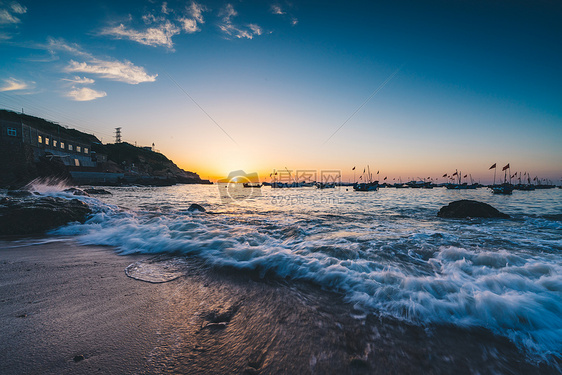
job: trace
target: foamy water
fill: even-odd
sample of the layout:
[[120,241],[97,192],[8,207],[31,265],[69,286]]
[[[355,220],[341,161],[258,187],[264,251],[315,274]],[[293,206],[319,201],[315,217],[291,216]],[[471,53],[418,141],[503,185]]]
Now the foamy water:
[[[534,358],[562,357],[562,189],[515,193],[511,196],[496,196],[486,189],[471,191],[392,189],[361,193],[345,188],[320,191],[313,189],[278,189],[262,188],[262,197],[227,203],[221,201],[217,186],[196,186],[183,185],[171,187],[108,188],[114,195],[95,198],[82,197],[96,212],[85,224],[72,225],[56,230],[53,234],[76,236],[83,244],[114,245],[120,253],[171,253],[197,257],[214,266],[256,270],[265,277],[269,275],[311,281],[327,289],[343,293],[348,301],[366,312],[386,315],[417,324],[452,324],[464,327],[483,327],[510,339]],[[459,199],[474,199],[485,202],[511,215],[512,219],[480,219],[454,220],[436,218],[439,207]],[[207,213],[187,211],[192,202],[207,207]],[[141,264],[132,271],[139,273],[146,272]],[[71,197],[67,194],[45,190],[49,194]]]

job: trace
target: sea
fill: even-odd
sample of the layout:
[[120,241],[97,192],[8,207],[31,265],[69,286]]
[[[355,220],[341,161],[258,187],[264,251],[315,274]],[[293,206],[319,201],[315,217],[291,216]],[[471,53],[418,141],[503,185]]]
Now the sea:
[[[32,189],[48,195],[82,199],[95,213],[83,224],[71,224],[51,232],[50,236],[71,237],[84,245],[110,245],[120,254],[167,254],[186,259],[196,259],[218,269],[251,270],[263,278],[303,281],[340,294],[355,314],[360,311],[420,326],[447,324],[467,329],[484,329],[510,340],[530,359],[547,362],[562,359],[562,189],[514,191],[512,195],[495,195],[487,188],[468,190],[383,188],[372,192],[355,192],[350,186],[331,189],[299,188],[276,189],[268,187],[242,189],[219,185],[179,185],[167,187],[103,187],[113,194],[82,197],[63,192],[61,186],[37,185]],[[512,217],[508,219],[444,219],[436,216],[442,206],[461,199],[469,199],[485,202]],[[203,206],[206,212],[189,210],[193,203]],[[155,272],[152,278],[168,277]]]

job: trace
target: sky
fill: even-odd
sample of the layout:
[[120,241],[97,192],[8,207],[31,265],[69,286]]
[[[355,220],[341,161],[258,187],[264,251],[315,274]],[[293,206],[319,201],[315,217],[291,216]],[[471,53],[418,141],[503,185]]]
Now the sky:
[[183,169],[199,173],[202,178],[219,179],[238,169],[268,177],[273,170],[342,170],[344,180],[353,179],[352,167],[361,172],[367,166],[388,178],[436,178],[459,171],[485,183],[493,178],[492,164],[511,166],[511,172],[520,171],[559,182],[562,177],[562,3],[558,1],[420,1],[92,1],[0,1],[0,108],[24,112],[93,134],[106,143],[114,142],[114,129],[120,126],[124,141],[141,146],[153,145]]

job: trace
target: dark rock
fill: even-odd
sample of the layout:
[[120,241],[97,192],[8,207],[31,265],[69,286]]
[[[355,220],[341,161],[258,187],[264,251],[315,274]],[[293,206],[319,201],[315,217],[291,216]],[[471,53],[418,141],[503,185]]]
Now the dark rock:
[[192,212],[193,211],[205,212],[206,211],[205,208],[198,204],[192,203],[188,209],[188,211]]
[[74,362],[79,362],[85,359],[84,355],[76,355],[73,359]]
[[468,217],[489,218],[509,218],[510,216],[499,211],[495,208],[485,203],[472,200],[462,200],[453,202],[446,206],[443,206],[439,211],[437,215],[438,217],[447,218],[464,218]]
[[0,235],[14,235],[39,234],[74,221],[84,222],[91,211],[89,207],[84,203],[76,199],[69,200],[60,198],[40,196],[42,197],[34,197],[4,199],[0,204]]
[[103,195],[111,195],[112,193],[108,191],[103,189],[87,188],[88,189],[83,189],[84,192],[91,195],[96,195],[94,194]]
[[74,195],[79,196],[88,196],[90,195],[86,192],[80,189],[74,188],[67,188],[69,189],[65,189],[64,192],[71,193]]
[[7,192],[7,195],[13,197],[28,197],[33,195],[30,191],[24,190],[11,190]]

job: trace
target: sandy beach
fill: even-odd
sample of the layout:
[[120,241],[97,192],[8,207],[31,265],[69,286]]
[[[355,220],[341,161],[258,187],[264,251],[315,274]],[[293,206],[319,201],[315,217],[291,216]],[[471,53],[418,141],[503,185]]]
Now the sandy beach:
[[146,373],[239,374],[422,373],[557,373],[556,368],[529,364],[509,340],[482,330],[465,331],[452,327],[418,327],[365,314],[344,302],[339,295],[321,290],[314,285],[265,277],[254,274],[213,269],[191,258],[182,263],[182,276],[166,283],[148,283],[128,277],[123,270],[134,262],[147,262],[155,267],[166,264],[166,258],[151,259],[147,256],[119,256],[110,247],[82,246],[70,240],[50,239],[0,242],[0,374],[142,374]]

